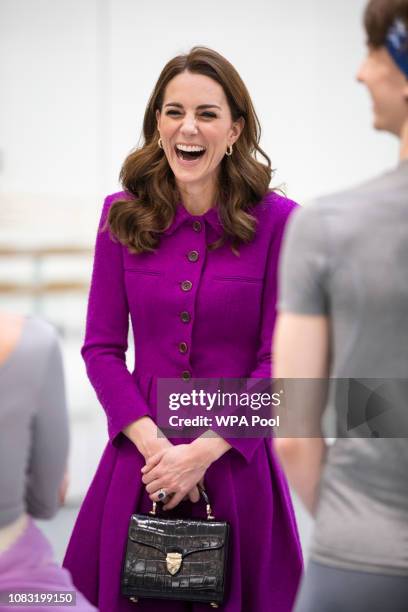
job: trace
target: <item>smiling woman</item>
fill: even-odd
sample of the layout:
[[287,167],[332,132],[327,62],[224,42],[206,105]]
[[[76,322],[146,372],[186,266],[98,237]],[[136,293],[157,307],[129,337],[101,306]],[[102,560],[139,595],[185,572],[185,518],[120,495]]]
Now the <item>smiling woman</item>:
[[[149,101],[144,118],[144,144],[127,158],[121,172],[124,191],[106,197],[97,238],[83,354],[90,380],[107,415],[109,442],[78,518],[64,561],[76,584],[102,612],[196,612],[203,610],[202,602],[223,603],[223,612],[291,612],[302,566],[297,529],[285,479],[276,460],[271,442],[263,438],[224,438],[209,430],[191,439],[166,438],[157,426],[157,383],[159,378],[186,380],[193,378],[268,378],[271,374],[271,343],[276,311],[277,265],[284,228],[296,204],[269,189],[271,170],[269,159],[259,146],[260,127],[248,92],[234,67],[215,51],[197,46],[188,54],[174,58],[164,68]],[[217,519],[230,525],[231,539],[226,577],[214,559],[207,559],[207,571],[196,574],[203,561],[198,550],[172,573],[155,538],[150,536],[151,547],[124,558],[130,516],[135,512],[145,515],[152,509],[152,502],[162,502],[165,516],[176,519],[204,519],[205,513],[197,490],[204,482]],[[180,548],[192,550],[179,520],[177,529],[184,535],[168,540],[166,553],[181,555]],[[125,365],[130,314],[136,355],[134,370],[130,373]],[[140,596],[137,608],[126,598]],[[213,537],[206,531],[204,549]],[[264,157],[265,164],[257,160],[257,153]],[[227,547],[223,539],[222,559]]]
[[[196,212],[198,194],[200,194],[200,212],[211,207],[216,196],[221,164],[224,157],[232,156],[232,147],[240,135],[245,125],[245,121],[242,115],[234,122],[224,91],[221,85],[209,77],[202,74],[196,74],[185,71],[172,79],[166,87],[162,112],[156,111],[160,143],[164,150],[170,167],[173,172],[183,203],[190,212]],[[200,104],[202,100],[214,101],[212,103]],[[182,100],[182,102],[167,102],[167,100]],[[207,109],[214,109],[210,113]]]
[[[108,223],[112,233],[135,253],[152,250],[158,245],[160,232],[172,225],[178,202],[182,202],[191,213],[203,213],[217,202],[222,203],[218,210],[226,238],[234,246],[253,240],[256,221],[249,211],[268,191],[271,178],[271,161],[259,145],[261,131],[259,121],[245,85],[234,67],[216,51],[202,47],[195,47],[186,55],[181,55],[170,60],[161,73],[146,108],[143,127],[144,144],[129,155],[122,168],[121,178],[127,197],[114,203],[110,210]],[[202,202],[198,211],[196,202],[198,193]],[[257,155],[263,156],[264,164],[257,159]]]

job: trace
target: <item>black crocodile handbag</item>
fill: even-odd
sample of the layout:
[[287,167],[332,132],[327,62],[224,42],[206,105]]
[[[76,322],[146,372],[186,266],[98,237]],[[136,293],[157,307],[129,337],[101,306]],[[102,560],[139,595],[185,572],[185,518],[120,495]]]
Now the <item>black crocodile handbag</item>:
[[199,520],[162,518],[156,515],[156,502],[149,515],[133,514],[130,519],[126,552],[123,567],[121,585],[122,594],[135,603],[141,598],[151,598],[208,603],[215,608],[223,602],[224,598],[230,527],[228,523],[215,520],[206,492],[199,486],[200,493],[206,503],[207,520]]

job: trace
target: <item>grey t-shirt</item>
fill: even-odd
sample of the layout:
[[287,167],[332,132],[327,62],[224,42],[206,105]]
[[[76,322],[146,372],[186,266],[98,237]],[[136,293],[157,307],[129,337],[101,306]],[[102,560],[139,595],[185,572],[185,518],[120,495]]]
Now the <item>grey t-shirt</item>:
[[[280,270],[280,311],[305,314],[330,316],[332,357],[330,378],[408,379],[408,159],[395,169],[354,189],[320,199],[294,214],[285,237]],[[329,451],[322,481],[310,558],[328,565],[374,572],[408,575],[408,438],[365,438],[347,437],[347,432],[343,431]]]
[[68,450],[68,425],[61,354],[56,334],[50,325],[36,318],[26,318],[20,341],[6,361],[0,367],[0,527],[6,526],[17,518],[25,511],[36,518],[50,518],[58,508],[58,490],[65,470]]

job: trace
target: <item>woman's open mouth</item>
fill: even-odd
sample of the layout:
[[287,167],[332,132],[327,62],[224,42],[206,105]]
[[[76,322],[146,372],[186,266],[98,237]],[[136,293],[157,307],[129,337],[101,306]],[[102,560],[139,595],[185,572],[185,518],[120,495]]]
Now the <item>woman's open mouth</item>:
[[181,161],[185,161],[192,162],[200,159],[204,155],[206,148],[200,145],[186,145],[176,144],[174,148],[177,156]]

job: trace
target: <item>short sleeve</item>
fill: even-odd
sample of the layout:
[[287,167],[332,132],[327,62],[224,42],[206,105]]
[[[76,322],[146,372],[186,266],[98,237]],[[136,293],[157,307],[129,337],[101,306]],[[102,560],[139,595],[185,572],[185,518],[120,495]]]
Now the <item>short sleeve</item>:
[[[61,351],[55,332],[50,328],[48,333],[50,337],[48,350],[49,354],[46,362],[38,395],[36,399],[37,409],[31,426],[32,440],[29,464],[27,470],[26,499],[27,511],[36,518],[50,518],[57,512],[59,505],[59,498],[58,493],[67,464],[69,437],[68,413],[66,403],[63,365]],[[42,343],[38,342],[38,354]]]
[[328,296],[327,285],[329,261],[327,244],[328,240],[326,224],[318,205],[314,204],[297,210],[292,216],[287,226],[283,242],[279,271],[279,287],[278,310],[282,312],[316,315],[323,315],[328,313]]

